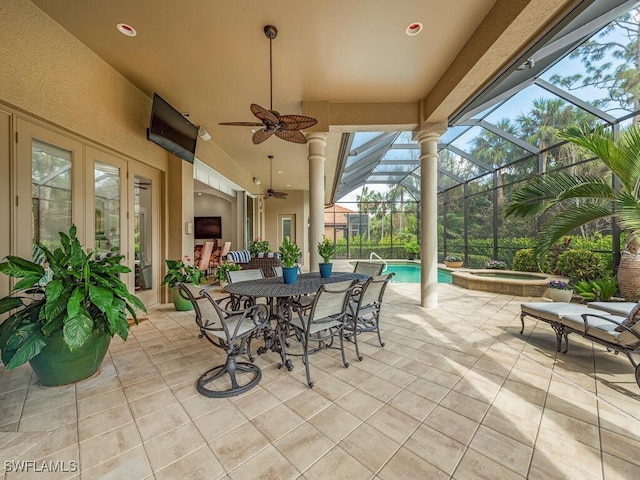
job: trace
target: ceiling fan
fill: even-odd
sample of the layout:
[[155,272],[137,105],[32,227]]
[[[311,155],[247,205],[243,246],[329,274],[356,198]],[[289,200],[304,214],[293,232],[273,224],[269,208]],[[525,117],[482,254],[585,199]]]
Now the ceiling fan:
[[265,199],[271,198],[286,199],[288,194],[284,192],[281,192],[273,190],[272,185],[272,167],[273,155],[268,155],[268,157],[270,161],[270,181],[269,188],[264,196]]
[[250,108],[252,112],[262,123],[252,122],[223,122],[218,124],[222,125],[264,127],[255,131],[252,138],[252,142],[257,145],[263,142],[273,134],[282,139],[293,143],[304,144],[308,142],[300,130],[311,127],[317,123],[317,119],[301,115],[282,115],[273,109],[272,64],[272,41],[277,35],[278,31],[276,27],[272,25],[265,25],[264,32],[269,41],[270,69],[270,109],[268,110],[256,104],[251,104]]

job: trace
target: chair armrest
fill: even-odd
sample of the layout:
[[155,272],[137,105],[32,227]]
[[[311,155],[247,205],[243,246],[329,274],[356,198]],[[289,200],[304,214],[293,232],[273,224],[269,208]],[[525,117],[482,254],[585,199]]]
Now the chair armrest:
[[585,324],[585,335],[590,327],[588,323],[588,317],[592,317],[604,320],[611,323],[615,324],[619,327],[628,332],[632,334],[640,340],[640,334],[634,330],[628,327],[621,322],[615,320],[609,316],[604,316],[596,314],[581,314],[582,317]]

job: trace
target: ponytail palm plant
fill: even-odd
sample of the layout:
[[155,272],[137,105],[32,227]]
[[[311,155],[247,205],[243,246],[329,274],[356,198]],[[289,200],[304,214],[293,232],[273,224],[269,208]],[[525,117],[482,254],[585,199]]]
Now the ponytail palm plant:
[[633,126],[621,131],[615,139],[612,132],[600,126],[593,131],[572,127],[558,136],[589,151],[601,159],[602,161],[620,181],[619,192],[613,187],[611,178],[592,175],[574,175],[564,172],[553,172],[530,180],[527,185],[516,191],[505,211],[506,216],[511,215],[525,219],[535,219],[558,206],[567,207],[547,219],[534,242],[534,251],[539,260],[545,255],[554,243],[575,229],[595,220],[614,216],[621,227],[628,232],[628,242],[640,232],[640,127]]

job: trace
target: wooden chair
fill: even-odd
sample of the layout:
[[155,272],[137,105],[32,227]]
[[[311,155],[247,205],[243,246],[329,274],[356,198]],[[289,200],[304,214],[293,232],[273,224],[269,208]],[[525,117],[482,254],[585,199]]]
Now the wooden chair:
[[214,241],[205,241],[202,249],[200,261],[198,266],[199,270],[203,271],[205,278],[208,276],[209,270],[211,266],[211,256],[213,252],[214,245]]

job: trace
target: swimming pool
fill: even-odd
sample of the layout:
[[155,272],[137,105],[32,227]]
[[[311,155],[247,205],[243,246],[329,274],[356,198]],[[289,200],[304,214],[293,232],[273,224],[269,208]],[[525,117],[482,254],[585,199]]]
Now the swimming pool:
[[[421,279],[421,267],[419,263],[403,262],[393,262],[395,263],[388,262],[386,270],[382,273],[386,274],[393,272],[395,274],[392,278],[392,283],[420,283]],[[452,283],[452,278],[451,274],[448,270],[438,269],[438,283]]]

